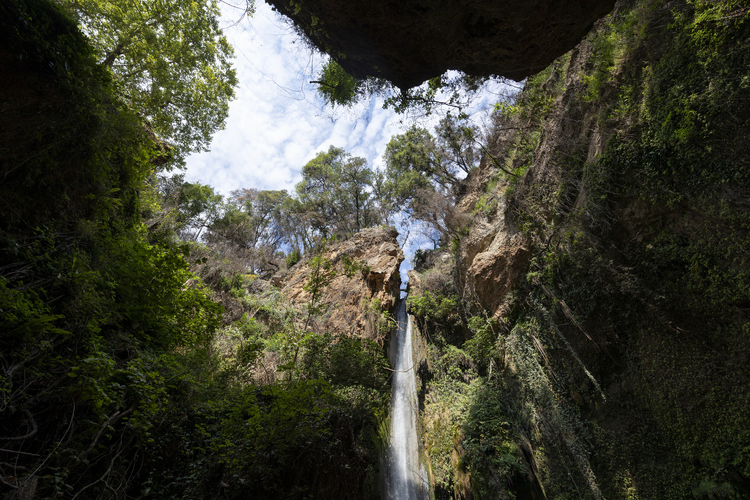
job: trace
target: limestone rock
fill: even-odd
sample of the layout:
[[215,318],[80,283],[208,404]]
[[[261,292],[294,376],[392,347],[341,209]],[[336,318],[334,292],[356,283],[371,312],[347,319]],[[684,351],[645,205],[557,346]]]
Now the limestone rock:
[[[315,328],[331,331],[340,334],[355,335],[383,342],[383,333],[378,330],[368,309],[369,305],[379,300],[381,310],[394,312],[401,285],[399,268],[404,256],[396,239],[398,234],[395,229],[378,227],[363,230],[348,240],[331,245],[323,255],[334,264],[337,275],[328,287],[324,289],[321,301],[326,307],[326,312],[320,320],[316,322]],[[301,305],[310,301],[310,295],[304,288],[311,271],[306,262],[301,262],[290,271],[282,291],[293,304]],[[365,266],[351,277],[345,276],[343,259],[344,255]]]
[[573,48],[588,32],[595,21],[608,13],[614,7],[614,0],[405,0],[397,1],[347,0],[268,0],[276,9],[291,18],[313,43],[330,54],[352,75],[361,78],[369,76],[384,78],[403,88],[416,86],[451,69],[460,70],[475,76],[501,75],[518,81],[543,69],[556,58]]
[[421,281],[420,274],[416,270],[412,269],[408,271],[408,292],[410,293],[419,294],[421,287]]
[[491,311],[496,318],[502,315],[504,301],[508,293],[513,289],[527,268],[531,253],[529,239],[515,227],[507,216],[503,200],[501,200],[498,216],[490,222],[476,219],[469,234],[462,243],[458,263],[458,275],[463,278],[461,284],[465,297],[475,297],[481,305]]

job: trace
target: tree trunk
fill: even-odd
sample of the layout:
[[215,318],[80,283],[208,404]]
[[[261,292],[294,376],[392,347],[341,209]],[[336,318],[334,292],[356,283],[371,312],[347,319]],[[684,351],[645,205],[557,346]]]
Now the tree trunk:
[[111,67],[113,63],[118,56],[122,54],[122,51],[124,47],[124,42],[119,42],[111,52],[109,52],[101,64],[106,66]]

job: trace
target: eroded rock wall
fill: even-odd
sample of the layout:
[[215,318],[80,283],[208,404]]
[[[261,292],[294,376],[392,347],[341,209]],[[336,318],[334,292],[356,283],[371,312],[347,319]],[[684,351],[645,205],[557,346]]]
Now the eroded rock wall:
[[[465,471],[451,465],[451,449],[471,465],[470,489],[475,497],[560,498],[747,498],[750,494],[750,460],[744,451],[750,446],[750,371],[747,361],[750,350],[750,266],[746,257],[750,232],[750,92],[737,65],[750,59],[750,17],[744,5],[703,4],[698,18],[691,2],[619,2],[614,15],[599,24],[590,37],[545,71],[529,80],[517,106],[497,118],[481,167],[467,178],[465,192],[457,207],[473,218],[452,249],[456,266],[439,272],[451,277],[455,286],[448,296],[470,330],[468,339],[458,330],[465,328],[447,309],[440,315],[425,313],[433,340],[424,409],[431,459],[443,493],[466,484]],[[439,392],[448,385],[454,393],[448,398]]]
[[531,254],[531,245],[528,237],[521,232],[508,214],[504,200],[500,200],[501,206],[497,217],[490,220],[479,218],[475,220],[467,237],[462,241],[458,258],[457,280],[464,296],[474,298],[498,320],[508,310],[504,307],[506,297],[516,286],[520,278],[525,274]]
[[[398,234],[394,228],[375,227],[363,230],[347,240],[329,245],[322,256],[333,264],[336,275],[329,285],[323,288],[320,301],[324,310],[322,317],[316,320],[316,328],[327,330],[339,334],[353,335],[383,342],[383,332],[374,324],[373,311],[394,312],[401,284],[399,268],[404,256],[396,238]],[[303,260],[295,266],[284,280],[282,292],[293,304],[302,305],[308,303],[312,295],[304,289],[310,278],[311,270],[308,260]],[[344,264],[344,255],[360,267],[348,277]]]

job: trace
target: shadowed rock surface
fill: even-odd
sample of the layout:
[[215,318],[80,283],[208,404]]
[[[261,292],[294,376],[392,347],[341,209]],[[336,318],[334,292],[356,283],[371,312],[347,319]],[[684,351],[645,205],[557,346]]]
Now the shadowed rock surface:
[[594,22],[612,10],[615,1],[579,0],[558,1],[550,0],[514,0],[510,1],[440,0],[375,1],[365,0],[268,0],[276,9],[291,18],[315,45],[333,55],[334,59],[352,75],[361,78],[369,76],[384,78],[402,88],[413,87],[448,70],[460,70],[475,76],[497,75],[520,80],[543,69],[556,58],[574,47],[588,32]]
[[[447,249],[422,255],[409,276],[410,310],[427,343],[424,367],[420,366],[423,436],[438,498],[633,498],[650,499],[700,497],[750,498],[750,458],[735,450],[748,449],[750,309],[747,238],[750,233],[750,132],[750,87],[736,84],[750,52],[750,13],[745,5],[706,4],[718,21],[702,24],[706,14],[687,2],[619,2],[614,13],[574,50],[528,81],[512,112],[494,113],[481,164],[462,181],[454,213],[459,221],[469,218]],[[691,116],[666,127],[686,102],[705,125],[690,129],[690,140],[680,141],[681,123],[699,123]],[[727,15],[743,16],[742,22],[726,23]],[[703,35],[716,32],[719,44]],[[606,50],[619,51],[617,56],[604,57]],[[717,100],[715,88],[728,89]]]

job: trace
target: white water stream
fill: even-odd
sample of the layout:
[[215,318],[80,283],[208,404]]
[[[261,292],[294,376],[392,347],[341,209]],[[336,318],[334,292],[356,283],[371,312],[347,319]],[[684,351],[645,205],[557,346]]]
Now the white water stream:
[[417,397],[415,373],[416,369],[413,359],[411,317],[406,314],[406,300],[402,298],[397,309],[398,330],[391,342],[395,351],[394,370],[392,384],[391,427],[388,473],[386,480],[388,500],[421,500],[426,498],[425,478],[420,466],[417,433],[418,402]]

